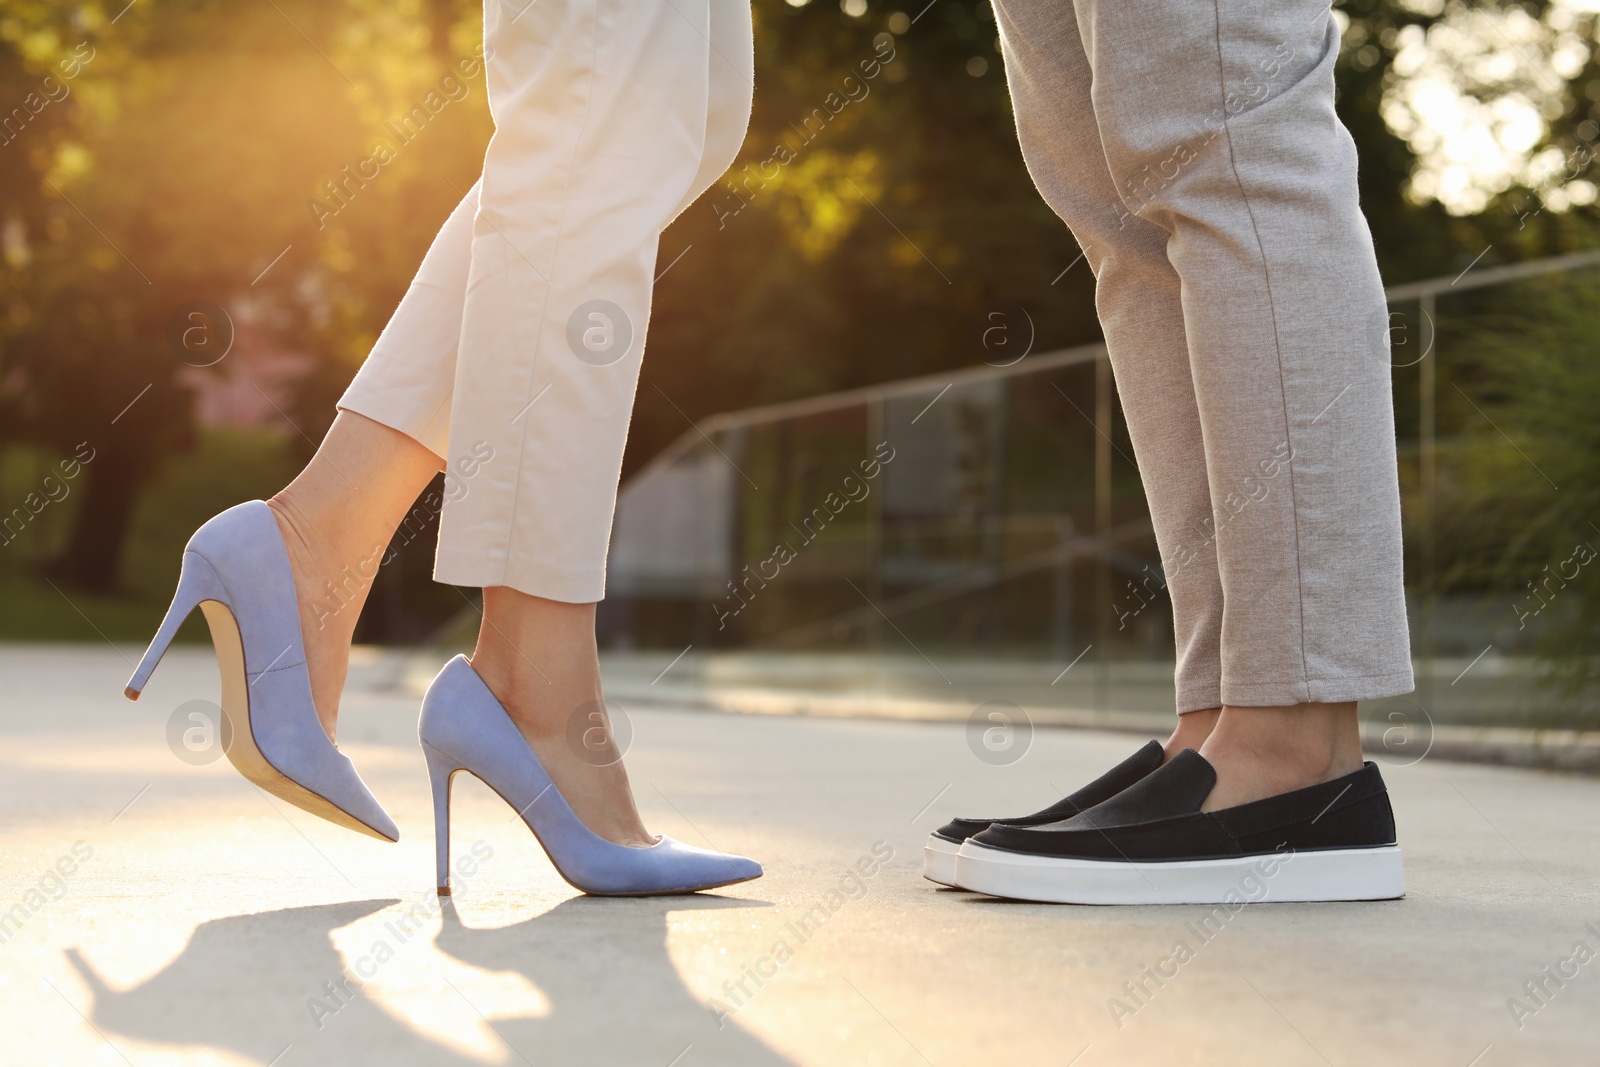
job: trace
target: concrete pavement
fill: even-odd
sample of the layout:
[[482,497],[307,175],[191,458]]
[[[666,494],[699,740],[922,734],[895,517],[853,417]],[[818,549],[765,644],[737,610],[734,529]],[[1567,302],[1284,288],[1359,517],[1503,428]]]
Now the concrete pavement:
[[1072,908],[1006,903],[936,888],[919,877],[921,840],[950,814],[1030,811],[1098,773],[1137,743],[1127,734],[1038,729],[1021,759],[998,765],[977,757],[963,724],[720,714],[660,706],[631,708],[630,770],[648,825],[663,833],[759,857],[765,879],[688,899],[584,899],[561,882],[513,813],[477,782],[458,780],[456,842],[481,858],[444,910],[433,903],[429,793],[414,733],[416,703],[393,659],[364,659],[354,674],[341,725],[343,744],[402,828],[398,846],[358,837],[263,795],[225,762],[184,763],[185,702],[218,697],[208,651],[177,649],[136,705],[120,698],[132,649],[11,645],[0,650],[0,1062],[10,1064],[637,1064],[646,1067],[787,1064],[1436,1064],[1451,1067],[1594,1062],[1600,964],[1600,781],[1429,759],[1386,767],[1406,848],[1408,898],[1368,905],[1252,905],[1219,921],[1200,908]]

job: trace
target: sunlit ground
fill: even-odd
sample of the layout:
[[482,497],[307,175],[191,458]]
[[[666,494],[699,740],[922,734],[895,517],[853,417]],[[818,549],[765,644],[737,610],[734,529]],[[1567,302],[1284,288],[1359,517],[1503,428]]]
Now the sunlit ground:
[[[398,846],[362,839],[263,796],[222,762],[195,768],[177,760],[164,741],[168,715],[187,699],[215,696],[214,669],[202,650],[179,649],[136,705],[120,699],[126,666],[112,648],[2,647],[0,905],[32,911],[0,947],[0,1027],[6,1064],[341,1064],[345,1063],[802,1064],[1570,1064],[1591,1059],[1600,977],[1572,960],[1577,943],[1600,948],[1600,781],[1439,762],[1389,768],[1407,857],[1408,898],[1378,905],[1249,905],[1202,941],[1200,908],[1087,909],[1000,903],[934,887],[918,876],[922,837],[951,814],[1031,809],[1095,774],[1131,749],[1128,735],[1042,730],[1020,763],[993,768],[972,757],[961,726],[638,710],[629,762],[642,809],[656,830],[761,858],[765,879],[692,898],[614,901],[582,898],[558,880],[527,832],[485,788],[458,785],[457,846],[489,854],[443,914],[433,912],[429,794],[414,736],[414,697],[382,686],[394,673],[382,661],[358,671],[341,730],[346,746],[403,830]],[[1194,956],[1176,969],[1169,961],[1182,940]]]

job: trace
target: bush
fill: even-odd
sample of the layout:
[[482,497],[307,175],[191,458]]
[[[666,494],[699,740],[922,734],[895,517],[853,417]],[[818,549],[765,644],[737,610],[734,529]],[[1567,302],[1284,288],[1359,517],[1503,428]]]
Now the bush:
[[1475,427],[1460,451],[1459,484],[1448,507],[1441,509],[1440,537],[1450,555],[1449,581],[1505,591],[1520,632],[1529,635],[1529,649],[1544,661],[1552,688],[1575,705],[1582,726],[1600,723],[1600,519],[1600,282],[1591,275],[1570,275],[1517,287],[1514,308],[1483,319],[1468,348],[1470,375],[1439,399],[1464,409],[1462,425]]

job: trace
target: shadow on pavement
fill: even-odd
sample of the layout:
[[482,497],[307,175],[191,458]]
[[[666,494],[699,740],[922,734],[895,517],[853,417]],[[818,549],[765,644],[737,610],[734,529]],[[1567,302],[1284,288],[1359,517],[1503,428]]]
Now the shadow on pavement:
[[[724,1064],[751,1067],[792,1063],[728,1018],[719,1026],[710,1009],[696,998],[684,984],[666,949],[668,913],[770,906],[760,901],[699,894],[676,897],[614,898],[574,897],[535,918],[506,927],[483,929],[467,927],[451,904],[445,907],[438,948],[468,964],[488,970],[519,972],[550,998],[548,1017],[497,1020],[495,1025],[502,1038],[531,1062],[565,1061],[579,1063],[689,1065]],[[738,977],[737,965],[731,962],[715,977]]]
[[[393,900],[367,900],[213,919],[198,926],[181,953],[162,970],[127,990],[112,989],[77,948],[65,954],[94,996],[87,1018],[108,1037],[123,1036],[154,1044],[224,1049],[273,1067],[320,1064],[476,1064],[480,1062],[417,1032],[360,991],[340,999],[328,992],[346,974],[347,962],[330,940],[332,932],[397,903]],[[529,920],[499,928],[468,928],[446,900],[436,947],[475,968],[523,974],[549,1000],[548,1014],[495,1018],[489,1023],[521,1060],[540,1063],[735,1064],[750,1067],[791,1063],[728,1019],[719,1029],[714,1014],[685,987],[666,949],[668,912],[762,906],[758,902],[711,896],[624,899],[573,898]],[[464,996],[438,976],[436,996]],[[338,1009],[319,1018],[311,1007],[313,999]]]

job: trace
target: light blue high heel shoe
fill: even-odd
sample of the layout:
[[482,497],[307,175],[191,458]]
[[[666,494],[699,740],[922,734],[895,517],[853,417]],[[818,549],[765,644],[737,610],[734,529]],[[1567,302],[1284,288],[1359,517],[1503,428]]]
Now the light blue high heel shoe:
[[398,829],[346,757],[331,743],[318,718],[313,701],[290,560],[276,518],[266,502],[256,500],[227,509],[200,527],[185,547],[178,586],[170,609],[124,692],[135,701],[185,619],[198,605],[208,622],[219,663],[223,712],[232,735],[225,755],[245,777],[265,790],[305,810],[353,830],[390,841],[398,841]]
[[498,700],[464,657],[457,655],[445,665],[424,696],[419,732],[433,788],[438,895],[449,895],[449,805],[453,775],[466,770],[484,782],[521,815],[561,875],[572,886],[592,895],[635,896],[689,893],[750,880],[762,875],[762,866],[749,858],[693,847],[662,835],[653,846],[638,848],[613,843],[591,832],[570,808]]

